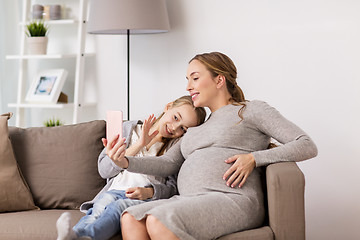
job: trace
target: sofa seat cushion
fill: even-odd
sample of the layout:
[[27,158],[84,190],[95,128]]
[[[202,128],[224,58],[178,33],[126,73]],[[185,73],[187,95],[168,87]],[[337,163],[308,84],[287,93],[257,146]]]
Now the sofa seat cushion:
[[9,134],[16,159],[23,174],[30,188],[35,204],[42,209],[73,209],[78,208],[83,202],[91,200],[105,185],[105,180],[100,177],[97,168],[97,162],[98,156],[104,147],[100,139],[105,137],[105,121],[101,120],[94,121],[70,125],[55,127],[38,127],[22,129],[13,127],[9,129]]
[[[0,213],[0,239],[13,240],[41,240],[56,239],[57,237],[56,222],[60,215],[66,211],[71,213],[71,225],[74,226],[84,214],[78,210],[68,210],[54,209],[52,210],[38,210],[4,213]],[[269,226],[265,226],[260,228],[239,232],[220,237],[218,240],[274,240],[274,234]],[[111,240],[120,240],[122,239],[120,234],[119,234],[111,238]]]
[[57,238],[56,221],[63,212],[68,211],[72,214],[72,225],[76,224],[84,214],[77,210],[33,210],[31,211],[25,211],[8,213],[4,213],[0,214],[0,239],[15,240],[20,240],[24,239],[29,240],[42,240],[55,239]]
[[222,237],[218,238],[218,240],[273,240],[274,238],[274,234],[270,227],[269,226],[265,226],[263,227],[239,232],[230,234]]
[[[18,212],[6,213],[0,213],[0,239],[13,240],[47,240],[51,239],[55,240],[57,237],[56,221],[63,212],[70,212],[72,221],[70,222],[73,227],[80,219],[84,214],[78,210],[68,210],[54,209],[52,210],[35,210]],[[115,236],[110,240],[121,240],[121,234]]]

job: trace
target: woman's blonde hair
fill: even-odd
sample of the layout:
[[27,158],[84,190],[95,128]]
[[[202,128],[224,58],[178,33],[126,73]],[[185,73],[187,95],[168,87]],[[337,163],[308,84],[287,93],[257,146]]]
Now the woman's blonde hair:
[[228,91],[231,96],[229,100],[232,104],[237,105],[244,105],[239,111],[239,115],[242,120],[242,116],[241,114],[246,105],[246,102],[244,94],[241,88],[237,84],[237,69],[235,65],[231,59],[223,53],[217,52],[211,52],[207,53],[199,54],[192,58],[189,63],[194,60],[200,61],[207,69],[211,74],[213,78],[217,77],[219,75],[224,76],[226,80],[226,86]]
[[[219,75],[225,76],[227,89],[231,96],[229,100],[233,105],[242,105],[243,107],[239,110],[238,114],[242,122],[243,116],[242,118],[242,113],[246,106],[246,100],[243,93],[242,89],[237,85],[237,69],[235,65],[231,59],[223,53],[217,52],[211,52],[209,53],[199,54],[192,58],[189,63],[194,60],[197,60],[204,64],[207,69],[211,74],[213,78],[217,77]],[[277,144],[270,142],[268,146],[268,149],[272,148],[277,147]]]
[[[186,104],[189,105],[193,107],[197,117],[197,126],[202,124],[203,123],[204,123],[206,116],[206,112],[204,108],[202,107],[195,107],[193,102],[191,96],[185,95],[187,96],[183,96],[177,99],[172,102],[170,108],[179,107]],[[161,148],[158,152],[157,155],[158,156],[162,155],[168,146],[171,139],[169,139],[163,138],[164,145]],[[161,118],[165,113],[164,111],[157,119],[156,122],[160,120]]]

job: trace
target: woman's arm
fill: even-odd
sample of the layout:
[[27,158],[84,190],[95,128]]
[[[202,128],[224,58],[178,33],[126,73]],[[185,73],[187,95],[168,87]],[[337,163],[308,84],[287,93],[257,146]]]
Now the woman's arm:
[[281,115],[276,109],[264,102],[256,101],[258,111],[254,112],[252,116],[252,121],[260,131],[278,141],[281,145],[277,147],[269,149],[258,151],[251,153],[254,157],[257,167],[267,165],[272,163],[290,161],[303,161],[315,157],[318,153],[316,145],[308,135],[304,131]]
[[180,148],[182,139],[180,139],[177,143],[168,150],[164,155],[156,157],[149,156],[145,157],[125,157],[128,161],[122,163],[124,164],[119,166],[126,166],[128,171],[139,173],[147,174],[156,176],[165,177],[172,175],[177,174],[182,164],[185,160],[181,152]]
[[127,170],[133,172],[165,177],[176,174],[179,170],[181,166],[185,159],[182,155],[180,147],[181,143],[181,139],[168,151],[164,155],[157,157],[148,156],[144,157],[125,157],[125,139],[120,139],[114,146],[112,143],[113,141],[107,144],[106,143],[106,148],[107,154],[112,161],[119,167]]
[[177,175],[173,175],[166,178],[166,182],[164,184],[160,183],[155,184],[151,184],[153,188],[154,192],[152,198],[153,200],[162,199],[166,199],[178,194],[177,183]]
[[272,163],[288,161],[301,161],[315,157],[317,154],[317,149],[315,144],[307,134],[297,126],[282,116],[276,109],[261,101],[252,101],[246,110],[248,110],[245,117],[257,129],[268,136],[278,141],[281,145],[274,148],[254,152],[247,154],[241,154],[233,156],[224,161],[227,163],[234,163],[224,174],[223,178],[228,186],[235,187],[239,185],[239,187],[243,186],[247,178],[255,167],[264,166]]
[[126,191],[126,197],[133,199],[143,200],[150,199],[154,200],[161,199],[166,199],[171,197],[174,195],[178,194],[177,188],[177,184],[175,175],[174,175],[167,178],[165,183],[149,183],[152,184],[146,187],[136,187],[128,188]]

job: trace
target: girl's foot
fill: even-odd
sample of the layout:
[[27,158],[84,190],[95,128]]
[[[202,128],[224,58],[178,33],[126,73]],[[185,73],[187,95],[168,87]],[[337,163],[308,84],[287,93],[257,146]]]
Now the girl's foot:
[[72,240],[77,239],[77,236],[71,227],[71,216],[69,212],[64,212],[59,218],[56,223],[57,230],[58,234],[57,240]]

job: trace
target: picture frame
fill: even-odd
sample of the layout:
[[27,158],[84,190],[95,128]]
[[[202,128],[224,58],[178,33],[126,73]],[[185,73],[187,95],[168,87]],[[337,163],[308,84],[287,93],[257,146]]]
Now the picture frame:
[[29,102],[42,103],[57,103],[60,94],[67,76],[68,74],[67,70],[63,69],[48,69],[46,70],[42,70],[37,73],[31,84],[26,96],[25,101]]

